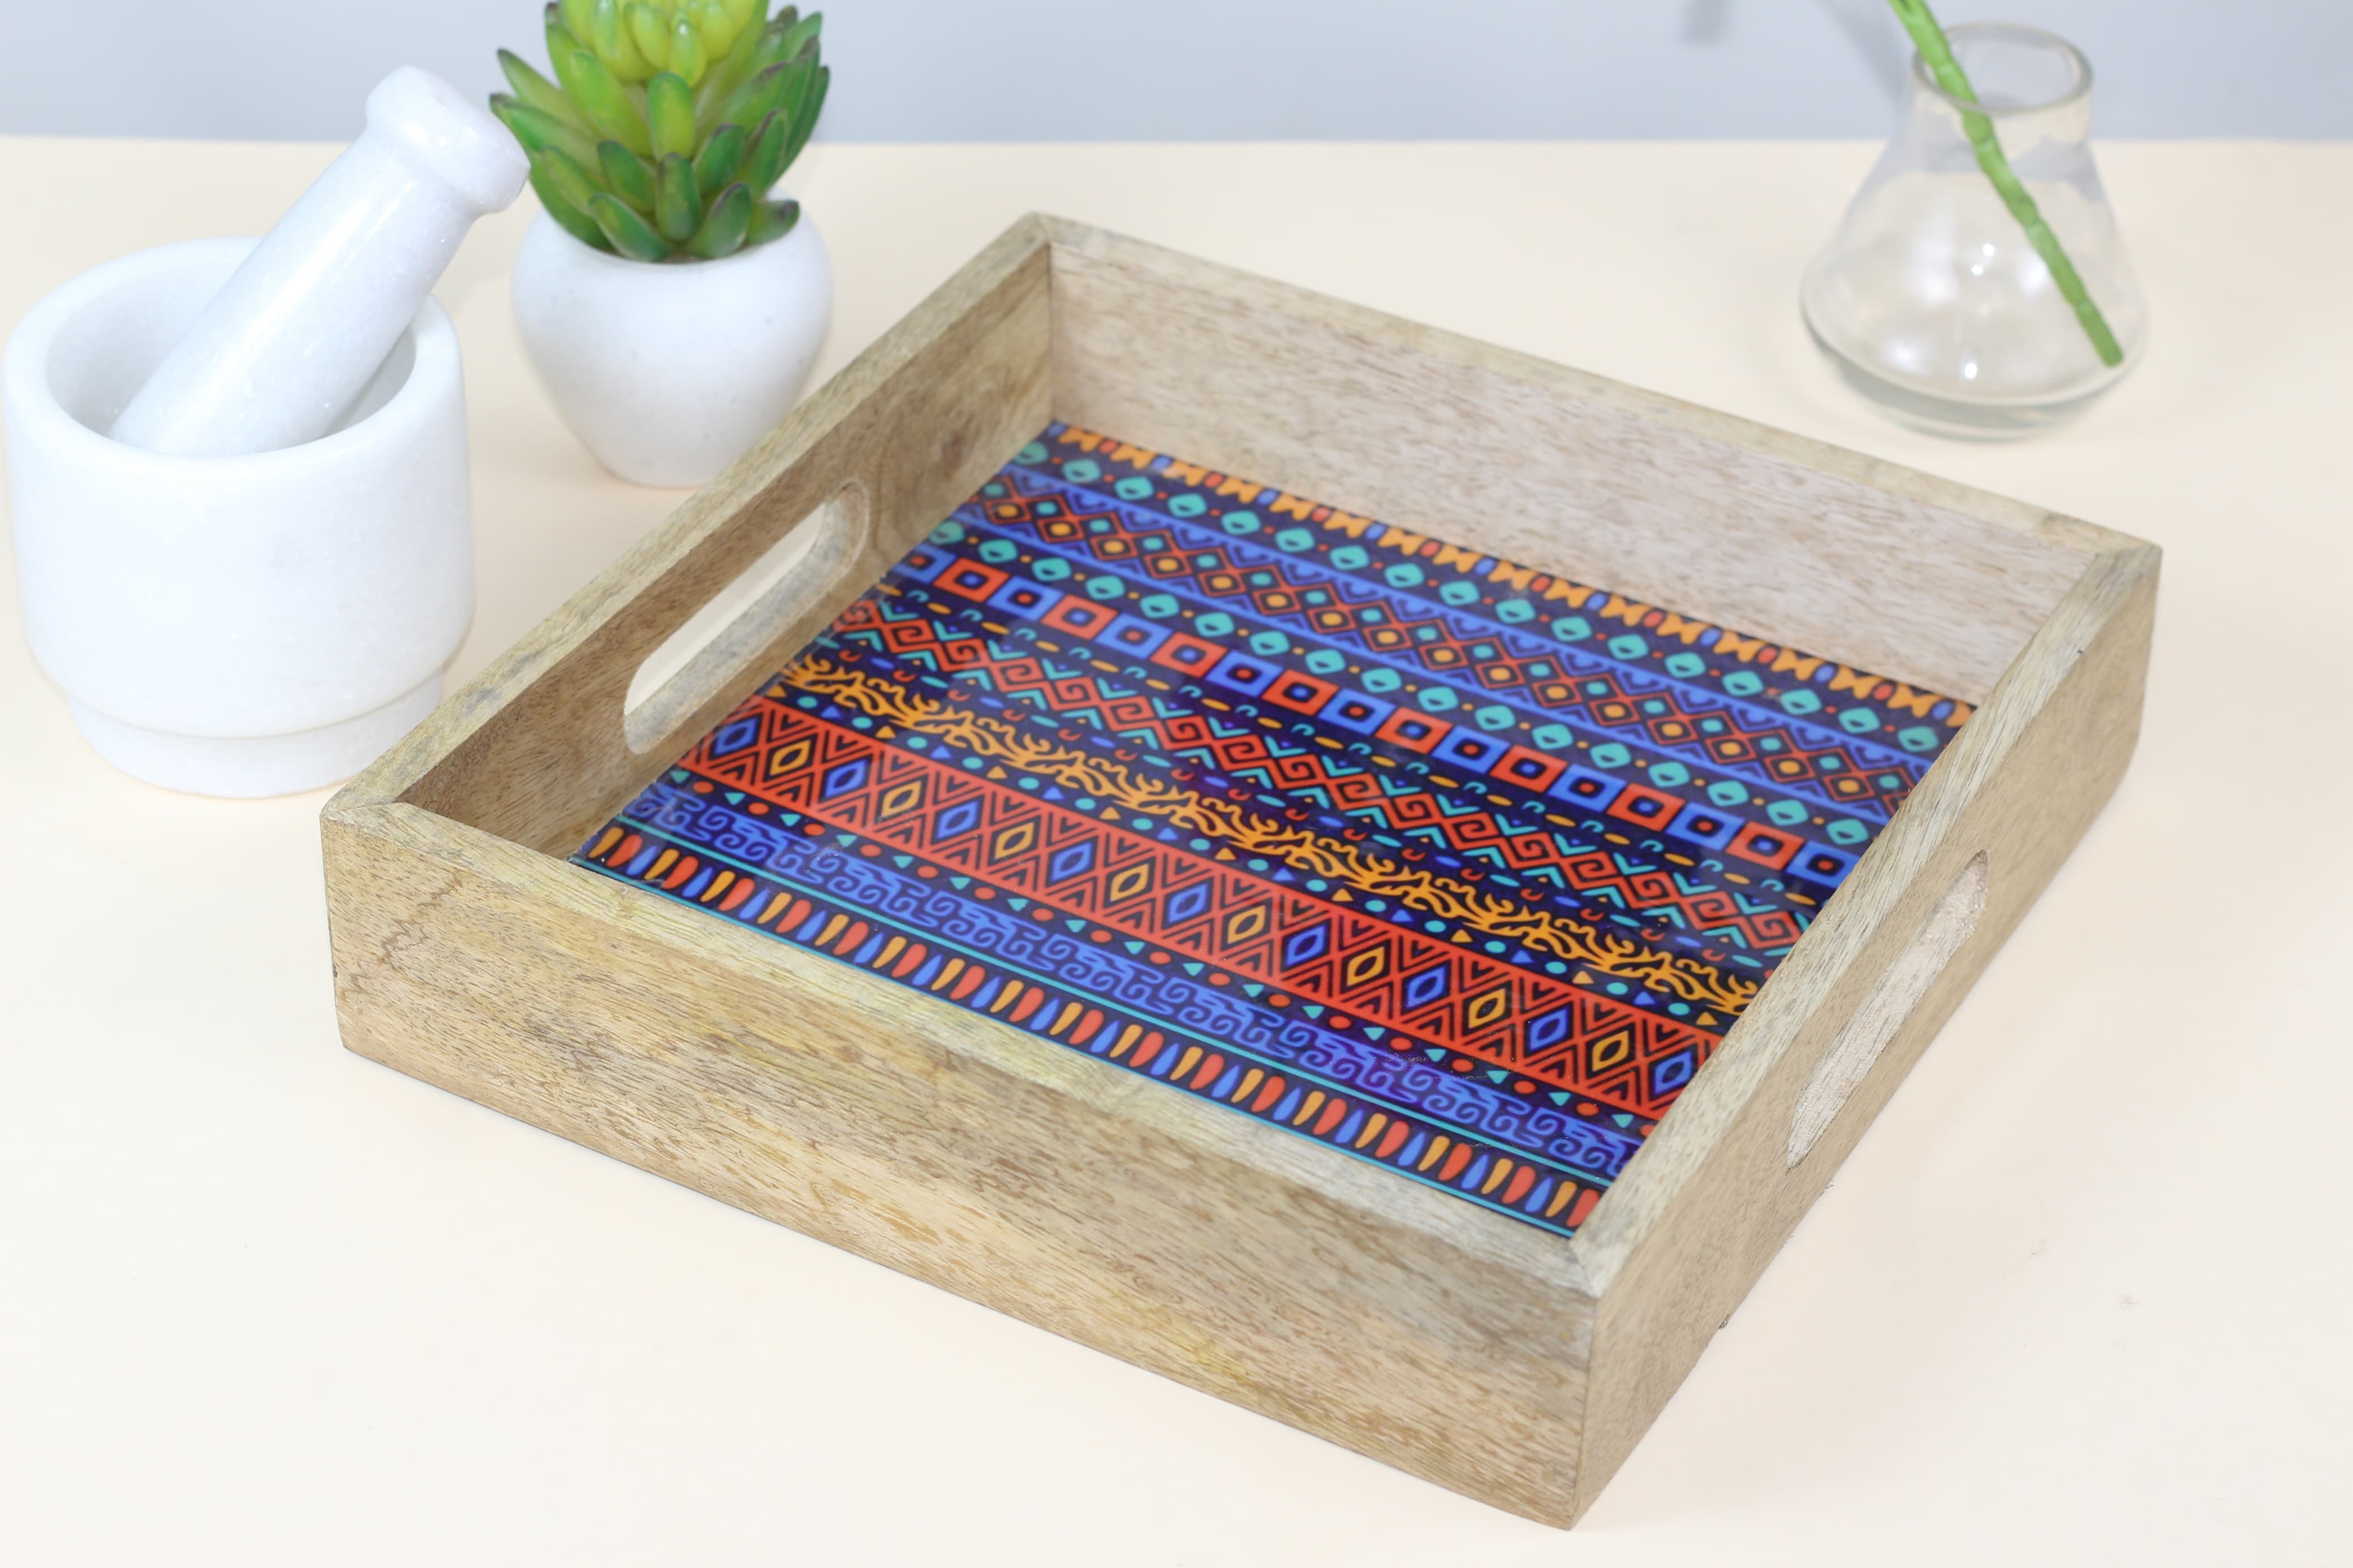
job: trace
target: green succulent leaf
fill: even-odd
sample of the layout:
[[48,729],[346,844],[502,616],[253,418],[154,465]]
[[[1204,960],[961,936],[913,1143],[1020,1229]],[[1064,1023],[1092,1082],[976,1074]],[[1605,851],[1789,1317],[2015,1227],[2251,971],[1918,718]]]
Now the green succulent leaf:
[[569,28],[554,5],[550,4],[545,14],[545,43],[556,80],[568,98],[575,98],[575,85],[570,68],[571,57],[586,47],[586,33],[576,34]]
[[642,83],[662,67],[659,58],[641,49],[635,29],[630,26],[627,13],[643,6],[625,6],[622,0],[595,0],[594,17],[589,37],[596,52],[624,84]]
[[698,143],[691,86],[686,78],[674,70],[663,70],[647,82],[647,106],[653,152],[659,156],[678,153],[692,155]]
[[617,142],[607,140],[596,147],[596,162],[606,186],[638,213],[650,216],[656,205],[656,174],[649,163]]
[[558,87],[510,50],[500,49],[497,59],[516,100],[530,110],[554,119],[585,134],[590,128]]
[[562,74],[567,93],[600,135],[618,141],[640,156],[651,155],[652,146],[645,117],[612,70],[593,52],[582,47],[572,52],[570,72]]
[[785,89],[789,65],[781,63],[764,68],[748,79],[724,101],[716,116],[719,122],[755,126],[773,110]]
[[812,52],[803,54],[786,63],[782,89],[772,108],[780,112],[789,125],[797,121],[812,91],[819,68],[817,56]]
[[535,167],[532,175],[532,184],[548,215],[575,237],[596,249],[609,253],[613,248],[601,229],[585,212],[572,205]]
[[628,30],[635,47],[655,69],[669,68],[670,32],[662,10],[644,0],[615,0],[616,7],[625,11]]
[[796,225],[801,210],[797,201],[787,199],[772,203],[760,203],[753,214],[745,242],[750,245],[764,245],[784,237]]
[[788,168],[806,146],[814,130],[829,88],[830,68],[820,67],[817,72],[814,87],[802,105],[785,153],[784,166]]
[[800,18],[783,27],[771,26],[772,42],[765,47],[763,64],[787,61],[797,58],[818,38],[822,25],[822,14],[814,12],[806,17]]
[[694,120],[708,130],[720,105],[750,74],[753,50],[745,42],[751,39],[751,33],[745,33],[726,53],[711,62],[711,70],[703,70],[703,80],[694,87]]
[[747,26],[724,55],[715,59],[696,89],[695,107],[699,124],[708,127],[715,123],[716,110],[754,72],[761,37],[760,30]]
[[759,29],[753,53],[754,70],[780,62],[786,58],[781,52],[785,37],[799,22],[797,7],[788,5],[775,15]]
[[596,226],[596,220],[566,200],[562,191],[556,191],[535,169],[532,169],[532,190],[539,194],[539,204],[575,240],[601,251],[612,251],[612,241],[605,237],[605,231]]
[[694,165],[687,162],[684,153],[673,153],[661,161],[661,166],[654,172],[654,226],[661,231],[662,238],[681,243],[688,239],[702,226],[702,193],[694,184]]
[[648,262],[665,260],[672,248],[645,220],[610,194],[599,193],[589,203],[588,213],[609,241],[612,249],[628,258]]
[[524,105],[510,95],[496,94],[489,100],[493,113],[507,126],[528,154],[548,147],[559,148],[584,163],[594,163],[596,156],[594,141],[565,121]]
[[602,183],[567,153],[552,146],[533,153],[529,156],[534,184],[543,194],[550,189],[573,209],[586,212],[594,197],[603,190]]
[[720,127],[704,143],[694,163],[698,186],[706,191],[720,190],[734,180],[739,170],[744,167],[746,153],[751,142],[742,127],[731,124]]
[[744,181],[755,192],[763,195],[774,185],[784,171],[791,127],[786,116],[780,110],[769,115],[751,142],[744,163]]
[[709,65],[710,54],[701,32],[688,9],[681,7],[671,21],[667,68],[683,77],[690,86],[701,80]]
[[596,0],[561,0],[561,5],[549,5],[547,10],[553,19],[559,12],[563,25],[577,40],[591,37]]
[[756,210],[750,188],[738,182],[730,185],[714,200],[702,224],[685,242],[685,248],[691,254],[704,259],[717,259],[734,253],[744,246]]
[[692,16],[709,57],[714,63],[724,58],[744,33],[749,30],[755,6],[740,0],[697,0],[682,9]]

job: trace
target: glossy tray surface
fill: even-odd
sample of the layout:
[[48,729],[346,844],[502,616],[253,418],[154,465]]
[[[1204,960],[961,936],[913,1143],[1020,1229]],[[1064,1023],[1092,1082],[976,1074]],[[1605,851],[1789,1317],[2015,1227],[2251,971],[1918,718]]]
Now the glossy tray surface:
[[1060,424],[1025,448],[900,564],[585,845],[575,860],[1559,1232],[1578,1224],[1971,710],[1959,701]]

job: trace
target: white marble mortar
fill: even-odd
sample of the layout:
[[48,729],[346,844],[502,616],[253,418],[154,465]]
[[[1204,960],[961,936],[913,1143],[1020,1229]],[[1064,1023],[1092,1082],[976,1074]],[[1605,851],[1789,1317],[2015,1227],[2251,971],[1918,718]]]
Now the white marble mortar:
[[104,432],[257,242],[220,238],[184,243],[128,256],[75,278],[26,315],[0,363],[15,542],[26,633],[39,664],[66,690],[79,731],[112,764],[150,783],[202,795],[258,797],[320,787],[355,773],[430,711],[472,612],[473,580],[465,414],[459,343],[448,316],[430,299],[341,424],[321,439],[278,450],[227,457],[169,457],[114,442]]

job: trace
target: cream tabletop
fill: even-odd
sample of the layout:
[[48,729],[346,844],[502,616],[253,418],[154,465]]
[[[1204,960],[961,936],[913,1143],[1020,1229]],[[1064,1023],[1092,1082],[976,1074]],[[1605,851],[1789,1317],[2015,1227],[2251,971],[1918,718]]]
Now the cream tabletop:
[[[2346,1560],[2352,1036],[2327,988],[2353,974],[2348,493],[2353,493],[2353,146],[2116,143],[2102,155],[2157,323],[2148,363],[2075,427],[2024,445],[1968,447],[1904,433],[1855,402],[1810,347],[1794,309],[1797,277],[1873,154],[1863,144],[820,146],[794,183],[833,251],[839,307],[820,374],[837,368],[1023,210],[1050,209],[2081,515],[2159,542],[2168,553],[2143,740],[2105,816],[1576,1533],[1509,1517],[594,1154],[341,1051],[331,992],[314,795],[232,804],[164,794],[112,773],[82,744],[22,641],[12,580],[0,609],[0,1552],[9,1564],[1433,1562],[1772,1565]],[[605,565],[681,499],[607,478],[565,433],[520,354],[502,282],[524,213],[482,225],[441,287],[468,353],[480,604],[451,677],[465,679]],[[0,141],[0,328],[83,268],[156,243],[262,230],[332,154],[327,146]]]

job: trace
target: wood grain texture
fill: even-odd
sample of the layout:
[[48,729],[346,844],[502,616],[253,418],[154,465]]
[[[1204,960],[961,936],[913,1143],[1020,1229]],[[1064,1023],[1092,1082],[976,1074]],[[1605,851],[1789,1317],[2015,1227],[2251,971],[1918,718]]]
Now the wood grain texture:
[[641,1167],[1453,1488],[1541,1518],[1563,1518],[1571,1499],[1591,1301],[1558,1241],[1431,1192],[974,1015],[931,1003],[867,974],[714,921],[413,806],[395,803],[333,812],[325,828],[339,1013],[350,1048]]
[[[2119,535],[1050,218],[1013,229],[707,489],[329,805],[324,827],[339,1014],[351,1048],[659,1173],[1501,1507],[1565,1525],[1589,1503],[2099,808],[2132,751],[2154,598],[2157,552]],[[850,483],[865,496],[870,526],[832,580],[771,638],[727,645],[745,682],[774,668],[1046,423],[1050,412],[1481,549],[1986,700],[1575,1237],[1556,1237],[885,981],[620,886],[559,858],[727,707],[732,691],[684,710],[641,751],[623,735],[623,696],[644,657],[805,514]],[[1799,1089],[1964,865],[1987,854],[1985,913],[1804,1159],[1784,1158]]]
[[1503,557],[1978,703],[2087,563],[2083,525],[1835,448],[1080,226],[1055,226],[1054,402],[1055,416],[1448,541],[1481,543]]
[[[1767,1265],[2092,822],[2120,778],[2137,740],[2158,575],[2156,547],[2128,544],[2097,556],[1994,693],[1883,832],[1571,1244],[1593,1278],[1600,1306],[1577,1512],[1591,1501]],[[1824,1054],[1918,931],[1930,909],[1980,852],[1988,857],[1987,900],[1973,930],[1806,1157],[1791,1167],[1785,1157],[1800,1092]]]
[[1982,851],[1971,858],[1930,910],[1896,961],[1880,975],[1870,994],[1852,1015],[1807,1080],[1790,1121],[1785,1163],[1792,1168],[1810,1153],[1860,1085],[1975,930],[1983,913],[1989,877],[1989,856]]
[[637,751],[625,737],[622,704],[636,668],[692,613],[847,484],[862,489],[869,527],[828,583],[763,647],[745,650],[744,669],[773,668],[821,628],[1046,422],[1048,271],[1034,224],[1006,235],[546,623],[485,671],[351,787],[363,795],[407,799],[547,853],[565,853],[741,696],[724,689]]

